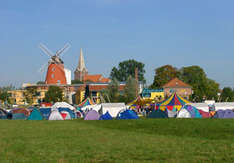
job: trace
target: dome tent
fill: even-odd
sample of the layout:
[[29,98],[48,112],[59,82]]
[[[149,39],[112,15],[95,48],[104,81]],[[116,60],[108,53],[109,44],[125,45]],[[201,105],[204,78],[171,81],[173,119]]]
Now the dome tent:
[[84,120],[99,120],[100,116],[98,112],[94,110],[90,110],[90,112],[89,110],[85,116]]
[[168,116],[166,112],[161,110],[155,110],[151,112],[150,112],[147,117],[148,118],[168,118]]
[[137,113],[132,110],[126,109],[127,110],[123,110],[118,113],[117,118],[118,119],[139,119],[138,115],[137,114]]
[[39,109],[41,113],[41,115],[42,115],[44,119],[48,120],[51,113],[51,108],[41,108]]
[[52,109],[51,113],[48,120],[65,120],[63,118],[57,109]]
[[43,120],[43,117],[40,112],[37,108],[34,108],[33,110],[27,119],[30,120]]
[[110,115],[108,111],[106,113],[101,116],[100,116],[99,120],[112,120],[112,116]]
[[65,111],[61,111],[60,113],[62,116],[64,120],[71,120],[71,117],[69,112]]
[[58,110],[60,113],[64,111],[69,113],[70,118],[73,119],[75,118],[75,114],[73,110],[69,110],[71,109],[69,108],[60,107],[59,109],[58,107]]
[[202,118],[202,117],[198,109],[193,106],[189,105],[185,105],[179,112],[177,116],[177,118]]
[[224,118],[222,119],[227,118],[227,119],[230,118],[234,118],[234,111],[233,111],[229,109],[225,110],[219,110],[215,113],[214,118]]
[[6,111],[2,109],[0,109],[0,119],[7,119],[7,113],[8,115],[7,111]]

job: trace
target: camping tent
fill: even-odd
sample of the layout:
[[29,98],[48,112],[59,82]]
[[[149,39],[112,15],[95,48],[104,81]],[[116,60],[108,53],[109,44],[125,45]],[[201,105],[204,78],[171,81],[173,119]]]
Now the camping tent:
[[0,109],[0,119],[7,119],[7,113],[8,115],[7,111],[6,111],[2,109]]
[[99,120],[112,120],[112,116],[110,115],[108,111],[106,113],[101,116],[100,116]]
[[12,119],[15,120],[26,120],[27,118],[24,113],[13,113],[12,115]]
[[229,109],[225,110],[218,110],[214,116],[214,118],[234,118],[234,111],[233,111]]
[[155,110],[151,112],[150,112],[147,117],[148,118],[168,118],[168,116],[166,112],[161,110]]
[[43,120],[43,117],[40,112],[37,108],[34,108],[33,110],[27,119],[30,120]]
[[126,109],[126,105],[123,103],[102,103],[101,105],[100,112],[99,110],[100,114],[105,114],[106,112],[110,112],[108,113],[112,116],[110,117],[117,117],[118,114],[121,110]]
[[100,116],[98,112],[94,110],[90,110],[85,116],[84,120],[99,120]]
[[202,118],[201,114],[200,113],[197,108],[196,108],[193,106],[189,105],[185,105],[179,112],[177,115],[177,118]]
[[10,111],[12,114],[19,113],[23,113],[26,117],[30,115],[30,111],[28,109],[22,108],[15,108]]
[[126,109],[127,110],[123,110],[118,113],[117,118],[118,119],[139,119],[138,115],[137,114],[137,113],[132,110]]
[[206,112],[202,110],[198,110],[202,117],[203,118],[210,118],[210,113],[208,112]]
[[82,112],[77,110],[76,112],[75,110],[76,118],[83,118],[84,117]]
[[68,112],[71,119],[74,119],[75,118],[75,114],[73,110],[71,110],[68,108],[58,108],[58,110],[61,114],[62,111],[64,111]]
[[57,102],[50,108],[52,109],[65,108],[69,108],[71,110],[76,110],[75,107],[74,107],[71,105],[65,102]]
[[51,113],[48,120],[64,120],[62,116],[57,109],[53,109],[51,112]]
[[175,118],[177,115],[177,109],[174,107],[172,110],[166,109],[167,114],[169,118]]
[[64,120],[70,120],[71,118],[70,113],[66,111],[61,111],[60,113],[62,116]]
[[173,93],[169,98],[156,105],[156,109],[160,109],[164,111],[167,109],[169,110],[173,110],[174,107],[179,111],[183,106],[190,103],[190,102],[180,96],[175,93]]
[[41,115],[42,115],[44,119],[48,120],[51,112],[51,108],[41,108],[39,109],[41,113]]

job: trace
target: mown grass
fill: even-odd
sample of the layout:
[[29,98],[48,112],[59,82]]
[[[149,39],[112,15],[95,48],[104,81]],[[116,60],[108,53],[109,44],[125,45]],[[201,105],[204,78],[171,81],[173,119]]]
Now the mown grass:
[[138,120],[122,120],[100,121],[86,121],[82,120],[60,121],[18,121],[0,120],[0,161],[3,162],[234,162],[234,120],[229,119],[225,120],[217,119],[142,119]]

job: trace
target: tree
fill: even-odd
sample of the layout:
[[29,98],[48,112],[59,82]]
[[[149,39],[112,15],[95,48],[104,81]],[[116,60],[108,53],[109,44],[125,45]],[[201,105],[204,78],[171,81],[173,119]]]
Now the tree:
[[114,78],[109,84],[107,88],[102,91],[102,93],[101,93],[105,100],[109,102],[119,102],[119,98],[120,94],[119,89],[119,84],[118,80]]
[[124,90],[124,94],[125,102],[127,103],[133,101],[135,98],[136,100],[136,91],[138,88],[136,84],[136,80],[130,76],[129,76],[126,83]]
[[61,88],[57,86],[50,86],[48,90],[45,95],[44,101],[47,102],[53,102],[51,103],[59,102],[63,101],[63,92]]
[[83,84],[83,82],[79,80],[72,80],[71,83],[74,84]]
[[171,80],[176,77],[179,77],[180,76],[180,72],[174,67],[170,65],[167,65],[160,67],[156,69],[155,70],[155,75],[153,83],[150,87],[153,88],[162,88],[163,86],[164,85]]
[[219,85],[219,84],[215,82],[215,81],[208,78],[207,78],[206,74],[202,68],[198,66],[190,66],[186,67],[183,67],[180,71],[180,79],[184,81],[186,83],[192,86],[193,91],[193,95],[192,95],[190,100],[198,102],[200,102],[206,99],[213,100],[211,99],[216,100],[218,99]]
[[113,67],[111,71],[110,78],[113,80],[115,77],[118,81],[123,82],[125,82],[128,78],[130,76],[135,76],[135,70],[137,67],[138,71],[138,80],[144,82],[145,84],[145,80],[144,76],[145,72],[144,67],[145,65],[143,63],[136,61],[132,59],[131,59],[119,63],[118,68],[114,67]]
[[43,81],[39,81],[36,83],[37,85],[44,84],[46,83]]
[[232,102],[234,99],[234,90],[232,88],[228,87],[224,87],[221,94],[220,98],[222,99],[219,99],[223,102]]
[[34,104],[33,103],[33,100],[34,98],[37,94],[37,89],[34,87],[30,87],[26,88],[26,89],[24,93],[24,95],[26,102],[30,105]]

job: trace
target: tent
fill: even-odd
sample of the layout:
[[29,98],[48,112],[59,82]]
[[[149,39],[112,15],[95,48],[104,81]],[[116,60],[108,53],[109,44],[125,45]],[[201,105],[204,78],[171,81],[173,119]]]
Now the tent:
[[71,120],[71,117],[69,112],[65,111],[61,111],[60,113],[62,116],[64,120]]
[[169,98],[156,105],[156,109],[160,109],[164,111],[167,109],[169,110],[173,110],[174,107],[179,111],[183,106],[190,103],[190,102],[180,96],[175,93],[173,93]]
[[210,113],[208,112],[206,112],[202,110],[198,110],[202,117],[203,118],[210,118]]
[[75,113],[76,114],[76,118],[83,118],[84,117],[82,112],[77,110]]
[[51,113],[48,120],[65,120],[63,118],[57,109],[53,109],[51,112]]
[[214,118],[234,118],[234,111],[229,109],[225,110],[218,110],[214,116]]
[[175,118],[177,115],[177,109],[175,107],[171,110],[167,109],[166,111],[169,118]]
[[123,110],[118,113],[117,118],[118,119],[139,119],[138,115],[137,114],[137,113],[132,110],[126,109],[127,110]]
[[112,120],[112,116],[110,115],[108,111],[106,113],[101,116],[100,116],[99,120]]
[[84,120],[99,120],[100,116],[98,112],[94,110],[90,110],[85,116]]
[[166,112],[161,110],[155,110],[151,112],[150,112],[147,117],[148,118],[168,118],[168,116]]
[[12,119],[15,120],[25,120],[28,118],[24,115],[26,114],[20,113],[13,113],[12,115]]
[[7,111],[6,111],[2,109],[0,109],[0,119],[7,119],[7,113],[8,115]]
[[177,118],[202,118],[201,114],[200,113],[197,108],[196,108],[193,106],[189,105],[185,105],[179,112],[177,116]]
[[48,120],[51,113],[51,108],[41,108],[39,109],[41,113],[41,115],[42,115],[44,119]]
[[52,109],[65,108],[69,108],[71,110],[76,110],[76,108],[69,104],[65,102],[57,102],[50,108]]
[[43,120],[43,117],[40,112],[37,108],[34,108],[33,110],[27,119],[30,120]]
[[82,103],[78,105],[78,108],[80,108],[90,105],[95,105],[95,103],[93,102],[94,101],[89,98],[86,98]]
[[58,110],[61,114],[62,111],[68,112],[71,119],[74,119],[75,118],[75,114],[73,110],[71,110],[68,108],[64,108],[60,107],[62,108],[58,108]]
[[30,111],[28,109],[22,108],[15,108],[10,111],[12,114],[19,113],[23,113],[26,117],[30,115]]
[[143,106],[147,104],[151,104],[154,100],[153,99],[145,98],[147,99],[141,98],[139,95],[135,100],[127,104],[129,106]]
[[118,114],[121,110],[126,109],[126,105],[123,103],[102,103],[101,105],[100,112],[99,110],[100,114],[105,114],[107,111],[111,116],[112,117],[117,117]]

